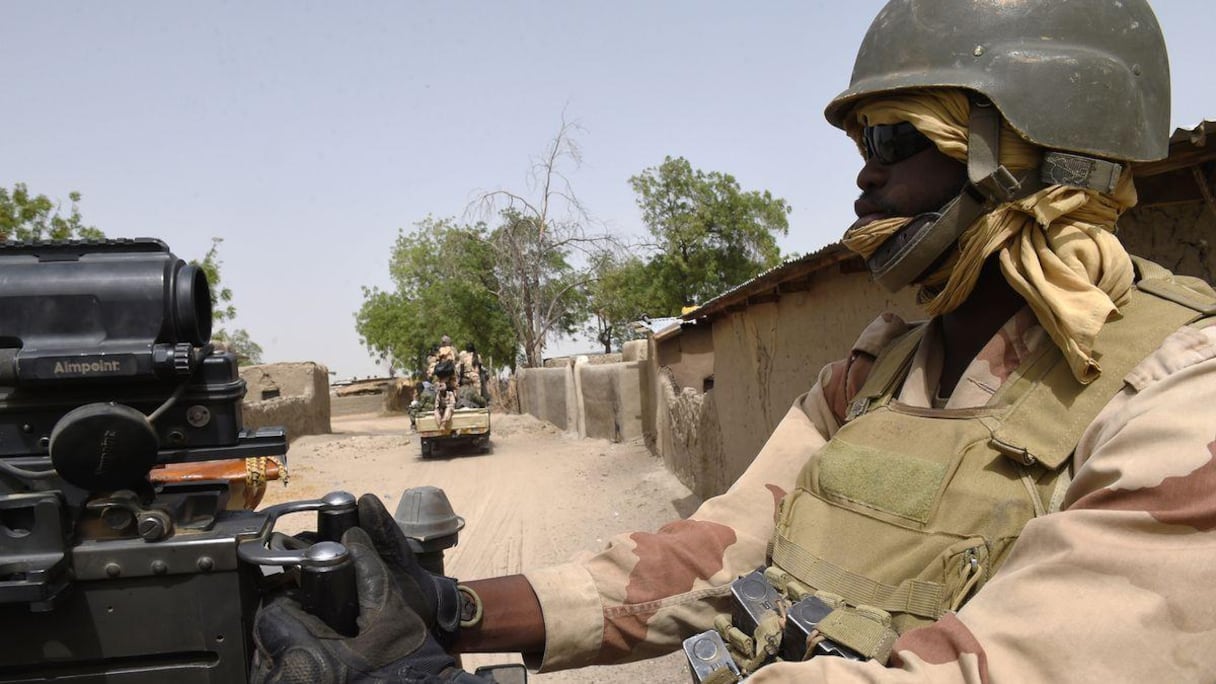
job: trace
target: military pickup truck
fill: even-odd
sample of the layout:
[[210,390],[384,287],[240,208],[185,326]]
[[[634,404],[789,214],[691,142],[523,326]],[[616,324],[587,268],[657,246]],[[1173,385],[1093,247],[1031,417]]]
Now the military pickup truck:
[[489,408],[459,408],[454,410],[450,421],[444,425],[437,424],[433,411],[420,411],[416,417],[416,429],[420,437],[422,459],[432,458],[438,452],[461,446],[470,446],[484,453],[489,453],[491,425]]

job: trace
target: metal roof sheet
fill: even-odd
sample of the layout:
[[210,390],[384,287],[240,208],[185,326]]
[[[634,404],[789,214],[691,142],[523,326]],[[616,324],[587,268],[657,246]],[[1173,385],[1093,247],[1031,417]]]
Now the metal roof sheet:
[[790,281],[824,269],[848,259],[857,259],[855,255],[837,241],[806,255],[794,257],[746,282],[739,284],[682,316],[683,320],[690,321],[716,314],[749,297],[777,286],[781,283]]

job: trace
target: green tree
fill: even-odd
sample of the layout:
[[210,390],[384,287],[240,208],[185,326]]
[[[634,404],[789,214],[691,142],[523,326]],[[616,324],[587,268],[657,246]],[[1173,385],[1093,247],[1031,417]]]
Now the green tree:
[[257,365],[263,363],[263,348],[252,339],[246,329],[240,328],[229,332],[222,328],[213,334],[213,340],[223,344],[237,356],[238,365]]
[[413,231],[400,230],[390,257],[389,272],[393,284],[391,290],[364,287],[364,302],[356,315],[356,330],[367,348],[394,367],[413,374],[424,373],[427,353],[447,334],[462,349],[467,343],[474,343],[485,363],[514,365],[516,346],[511,327],[493,292],[498,289],[493,270],[493,251],[485,225],[459,225],[454,220],[428,218],[415,224]]
[[593,222],[571,187],[567,173],[581,164],[581,153],[574,137],[580,127],[563,119],[558,132],[540,157],[533,160],[530,191],[526,193],[503,190],[482,193],[477,202],[488,215],[495,215],[501,223],[490,235],[494,268],[494,293],[509,319],[525,364],[532,367],[541,366],[548,341],[554,335],[573,334],[587,318],[587,296],[585,288],[592,278],[587,269],[574,267],[573,260],[581,256],[593,254],[612,240],[608,235],[589,233],[588,226]]
[[787,216],[791,209],[784,199],[773,197],[769,191],[743,191],[732,175],[693,169],[687,159],[668,157],[657,167],[648,169],[630,179],[645,223],[654,239],[655,255],[651,262],[656,299],[663,301],[663,310],[649,313],[660,315],[676,315],[686,304],[701,303],[733,287],[780,263],[780,251],[775,238],[788,233]]
[[27,240],[98,239],[105,237],[101,230],[84,224],[78,205],[82,194],[74,191],[69,193],[70,207],[65,216],[60,203],[53,201],[45,195],[32,195],[24,183],[16,183],[11,190],[0,186],[0,240]]
[[221,325],[232,320],[236,317],[236,308],[232,302],[233,296],[231,289],[221,284],[219,246],[223,242],[222,238],[212,237],[211,246],[202,260],[192,260],[191,263],[202,269],[210,285],[212,300],[212,319],[213,327],[212,340],[225,346],[237,356],[239,365],[254,365],[262,363],[263,348],[255,342],[244,328],[229,331]]
[[588,322],[583,332],[602,346],[605,354],[619,350],[623,342],[639,337],[632,329],[630,324],[652,313],[663,309],[664,303],[656,289],[652,287],[654,267],[635,255],[605,250],[595,256],[592,262],[593,279],[586,287]]

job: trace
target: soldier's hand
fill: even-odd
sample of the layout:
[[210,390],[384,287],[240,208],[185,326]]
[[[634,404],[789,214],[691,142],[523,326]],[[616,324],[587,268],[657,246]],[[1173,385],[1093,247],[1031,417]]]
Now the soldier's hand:
[[255,620],[253,633],[256,649],[251,680],[257,684],[483,684],[484,680],[457,669],[453,660],[433,638],[420,616],[411,609],[395,579],[375,550],[368,535],[361,528],[353,528],[343,536],[342,542],[348,549],[354,562],[359,608],[357,636],[347,637],[338,633],[286,594],[274,598],[260,609]]
[[388,512],[379,498],[372,494],[364,494],[358,500],[359,525],[368,534],[375,549],[386,563],[410,606],[425,622],[442,644],[449,645],[455,638],[459,631],[463,598],[454,579],[433,574],[419,565],[405,535],[395,519]]

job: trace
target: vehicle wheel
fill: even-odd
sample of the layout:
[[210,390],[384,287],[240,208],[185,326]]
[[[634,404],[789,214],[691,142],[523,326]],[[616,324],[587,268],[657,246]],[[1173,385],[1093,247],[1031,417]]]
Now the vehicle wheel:
[[425,439],[421,441],[421,455],[422,459],[428,459],[432,457],[434,452],[434,446],[432,442]]
[[481,440],[478,446],[480,453],[484,454],[488,454],[491,450],[491,446],[488,438],[484,438],[486,439]]

